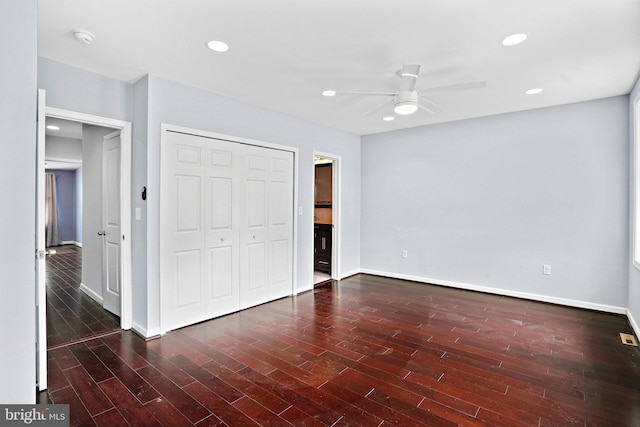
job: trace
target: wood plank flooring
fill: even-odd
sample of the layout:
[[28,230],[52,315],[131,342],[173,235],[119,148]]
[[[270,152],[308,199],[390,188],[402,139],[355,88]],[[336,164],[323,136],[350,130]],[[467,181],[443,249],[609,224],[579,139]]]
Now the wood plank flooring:
[[632,426],[640,426],[640,353],[637,347],[622,346],[618,332],[631,333],[626,317],[510,298],[358,274],[340,282],[334,282],[293,298],[288,298],[168,333],[160,339],[147,342],[128,331],[57,348],[49,352],[49,391],[40,395],[41,402],[70,403],[72,425],[259,426]]
[[57,253],[47,256],[46,263],[47,311],[47,348],[53,348],[90,337],[120,330],[120,319],[105,310],[100,305],[80,290],[82,261],[82,249],[72,245],[65,245],[53,248]]

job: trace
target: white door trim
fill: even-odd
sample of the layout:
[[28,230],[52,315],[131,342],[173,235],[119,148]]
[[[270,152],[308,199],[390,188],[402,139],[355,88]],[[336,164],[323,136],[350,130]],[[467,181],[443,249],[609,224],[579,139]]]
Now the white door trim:
[[36,177],[37,181],[36,220],[36,259],[37,267],[36,290],[38,311],[37,316],[37,372],[38,388],[41,392],[47,388],[47,342],[46,319],[46,294],[45,255],[42,251],[46,251],[45,236],[45,140],[45,120],[46,90],[38,89],[37,136],[36,145],[37,153],[36,158],[37,164]]
[[[327,158],[333,160],[332,169],[332,242],[331,265],[331,278],[341,280],[340,254],[341,244],[341,192],[342,158],[340,155],[314,150],[313,154],[312,161],[317,157]],[[311,283],[313,283],[313,269],[312,267],[311,278]],[[313,186],[310,191],[313,195]]]
[[122,243],[121,260],[121,285],[122,283],[120,325],[122,329],[131,329],[133,316],[132,311],[132,299],[131,246],[132,242],[131,225],[131,186],[132,126],[131,122],[98,116],[67,110],[51,107],[45,107],[45,116],[69,120],[99,126],[117,129],[121,130],[121,184],[120,184],[122,232],[124,239]]
[[[257,140],[212,132],[169,124],[161,123],[161,128],[160,143],[162,147],[165,144],[167,132],[175,132],[223,140],[231,142],[281,150],[292,152],[294,161],[293,170],[294,175],[293,178],[293,242],[292,287],[291,294],[296,296],[298,285],[297,275],[298,231],[298,183],[299,159],[298,148],[294,147]],[[163,301],[162,289],[159,290],[160,300],[160,323],[161,335],[169,331],[165,322],[163,323]],[[162,235],[161,230],[158,230],[158,236]],[[164,159],[160,158],[160,164],[162,165]],[[160,267],[159,265],[160,261],[158,258],[158,271]]]

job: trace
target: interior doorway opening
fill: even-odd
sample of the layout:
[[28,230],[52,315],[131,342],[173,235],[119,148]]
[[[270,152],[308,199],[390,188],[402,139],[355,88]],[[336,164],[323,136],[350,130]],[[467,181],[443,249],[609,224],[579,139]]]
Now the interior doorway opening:
[[315,285],[337,278],[339,270],[337,264],[339,247],[338,243],[339,209],[339,157],[315,152],[314,159],[314,268],[313,281]]
[[[114,128],[91,125],[76,121],[46,116],[45,147],[45,234],[46,246],[47,348],[51,349],[77,342],[120,329],[119,304],[116,311],[103,303],[102,278],[104,254],[104,237],[93,235],[101,232],[104,214],[101,201],[104,197],[103,168],[119,169],[119,159],[115,160],[116,165],[108,165],[109,159],[103,156],[104,135],[114,133]],[[110,178],[118,183],[119,177]]]
[[[78,122],[88,126],[109,128],[110,132],[115,128],[120,136],[119,162],[116,170],[117,180],[111,180],[117,188],[117,203],[111,205],[111,213],[117,211],[121,221],[119,231],[121,239],[119,251],[112,253],[119,259],[118,268],[109,272],[119,278],[120,294],[120,312],[119,324],[122,329],[130,329],[132,325],[131,239],[131,167],[132,127],[130,122],[50,107],[46,107],[46,91],[38,89],[38,100],[36,154],[37,166],[35,170],[37,186],[35,222],[36,232],[35,238],[36,246],[36,310],[37,314],[36,373],[36,386],[41,391],[47,389],[47,340],[48,330],[47,313],[46,258],[47,246],[45,236],[45,193],[46,121],[48,117]],[[87,248],[85,238],[82,247]]]

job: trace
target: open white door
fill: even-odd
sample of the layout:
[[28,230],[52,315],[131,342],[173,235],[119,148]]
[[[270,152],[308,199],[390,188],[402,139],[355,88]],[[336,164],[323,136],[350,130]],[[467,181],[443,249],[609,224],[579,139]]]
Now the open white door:
[[105,136],[103,147],[103,175],[102,179],[103,195],[102,215],[104,228],[101,232],[103,239],[102,293],[103,299],[103,307],[117,316],[121,316],[121,256],[123,236],[121,230],[120,184],[121,178],[120,166],[121,160],[121,138],[119,130]]
[[38,92],[37,126],[36,175],[37,180],[36,205],[36,278],[37,334],[37,367],[36,380],[40,391],[47,389],[47,342],[46,319],[46,265],[45,258],[46,254],[45,235],[45,91],[41,89]]

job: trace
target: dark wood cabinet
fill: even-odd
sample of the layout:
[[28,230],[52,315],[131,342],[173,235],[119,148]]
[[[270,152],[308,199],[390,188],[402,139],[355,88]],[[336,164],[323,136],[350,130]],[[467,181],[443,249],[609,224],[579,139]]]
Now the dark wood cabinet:
[[315,166],[315,206],[332,206],[332,163],[326,164],[319,164]]
[[314,229],[314,245],[315,249],[314,258],[314,270],[330,274],[331,274],[331,263],[332,241],[332,225],[328,224],[315,224]]

